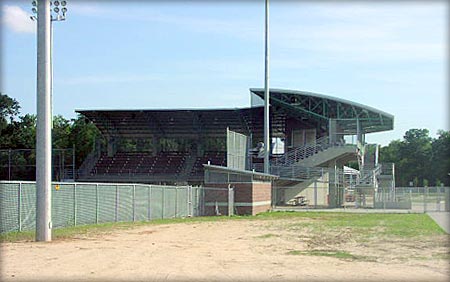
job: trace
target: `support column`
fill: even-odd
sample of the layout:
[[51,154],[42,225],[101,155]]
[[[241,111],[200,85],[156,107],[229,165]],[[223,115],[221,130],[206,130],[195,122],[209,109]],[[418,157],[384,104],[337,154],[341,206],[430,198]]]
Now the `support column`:
[[329,132],[329,143],[332,144],[336,143],[336,131],[337,123],[335,119],[329,119],[328,134]]
[[117,148],[116,140],[115,137],[111,136],[107,136],[107,153],[108,157],[113,157],[115,155]]
[[152,139],[152,155],[155,156],[159,154],[157,153],[159,153],[161,149],[160,148],[160,138],[156,136],[153,136]]

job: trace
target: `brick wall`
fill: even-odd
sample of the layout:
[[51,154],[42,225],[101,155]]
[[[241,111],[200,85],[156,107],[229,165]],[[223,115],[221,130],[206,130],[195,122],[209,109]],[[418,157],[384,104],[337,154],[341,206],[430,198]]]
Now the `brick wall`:
[[[254,215],[258,213],[267,211],[271,209],[271,196],[272,188],[271,183],[264,183],[257,182],[253,183],[235,183],[231,184],[234,188],[235,210],[238,215]],[[205,190],[205,202],[213,203],[216,202],[228,202],[228,195],[227,191]],[[208,187],[219,188],[228,188],[228,184],[208,184]],[[227,207],[219,206],[220,214],[227,214]],[[207,207],[208,215],[212,210],[212,214],[214,214],[214,207]]]

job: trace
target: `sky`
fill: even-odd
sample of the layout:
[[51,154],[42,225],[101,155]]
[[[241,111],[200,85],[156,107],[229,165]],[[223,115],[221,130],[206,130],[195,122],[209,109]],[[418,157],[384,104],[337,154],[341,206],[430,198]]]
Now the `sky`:
[[[264,87],[264,1],[84,1],[68,0],[67,21],[54,23],[54,72],[53,113],[68,118],[76,117],[75,109],[150,109],[173,108],[233,108],[250,106],[249,87]],[[427,128],[434,138],[439,129],[449,130],[448,67],[448,1],[270,1],[270,87],[315,92],[364,104],[389,113],[395,116],[394,130],[366,135],[366,142],[386,145],[392,140],[401,139],[407,130],[413,128]],[[22,114],[36,113],[36,23],[30,20],[31,1],[1,1],[1,76],[0,91],[20,102]]]

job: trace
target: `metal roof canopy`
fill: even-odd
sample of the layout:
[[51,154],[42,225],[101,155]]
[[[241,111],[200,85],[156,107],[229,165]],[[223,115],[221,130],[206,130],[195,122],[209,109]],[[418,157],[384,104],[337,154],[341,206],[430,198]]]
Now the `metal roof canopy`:
[[[76,110],[76,112],[84,115],[96,125],[102,133],[110,136],[138,138],[145,137],[191,138],[208,137],[225,137],[227,127],[234,131],[247,135],[252,134],[258,136],[263,134],[263,107],[255,108],[231,109],[195,109],[173,110]],[[285,129],[285,115],[281,113],[275,114],[271,117],[272,131],[273,136],[283,136]]]
[[[291,114],[301,117],[308,117],[326,123],[331,119],[337,120],[343,132],[349,134],[356,134],[357,121],[359,121],[361,128],[364,133],[370,133],[391,130],[393,129],[394,116],[385,112],[376,109],[371,107],[354,102],[321,94],[303,91],[280,89],[270,89],[270,103],[286,110]],[[251,88],[250,92],[255,94],[264,100],[264,88]]]
[[[139,138],[157,137],[180,138],[225,137],[227,126],[231,130],[247,135],[253,134],[254,137],[263,137],[263,117],[264,111],[263,107],[251,107],[253,108],[230,109],[177,109],[169,110],[165,109],[143,110],[75,110],[84,115],[96,125],[102,133],[109,136]],[[321,130],[326,130],[329,119],[336,119],[343,134],[355,134],[358,120],[363,133],[369,133],[389,130],[393,129],[393,116],[389,114],[367,106],[346,100],[315,93],[300,91],[276,89],[270,89],[271,117],[271,137],[283,137],[286,133],[286,119],[290,117],[294,118],[309,126],[320,125]],[[260,97],[264,98],[264,88],[251,88],[251,92]]]

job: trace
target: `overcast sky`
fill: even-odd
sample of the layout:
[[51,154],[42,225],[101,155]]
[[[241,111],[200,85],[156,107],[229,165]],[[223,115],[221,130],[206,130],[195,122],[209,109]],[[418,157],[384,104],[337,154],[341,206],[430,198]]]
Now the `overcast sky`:
[[[263,87],[264,71],[264,1],[198,1],[164,1],[82,1],[68,0],[67,22],[54,22],[54,113],[70,118],[75,117],[74,109],[145,109],[166,108],[245,107],[250,105],[249,87]],[[376,108],[395,115],[395,130],[388,132],[367,135],[367,140],[385,145],[395,139],[401,139],[405,131],[411,128],[428,128],[434,137],[438,129],[449,129],[448,118],[448,1],[405,1],[373,3],[375,1],[272,1],[270,7],[271,87],[310,91],[350,100]],[[22,113],[36,113],[36,24],[30,20],[31,1],[3,1],[1,6],[2,46],[2,80],[0,91],[18,100],[22,107]]]

